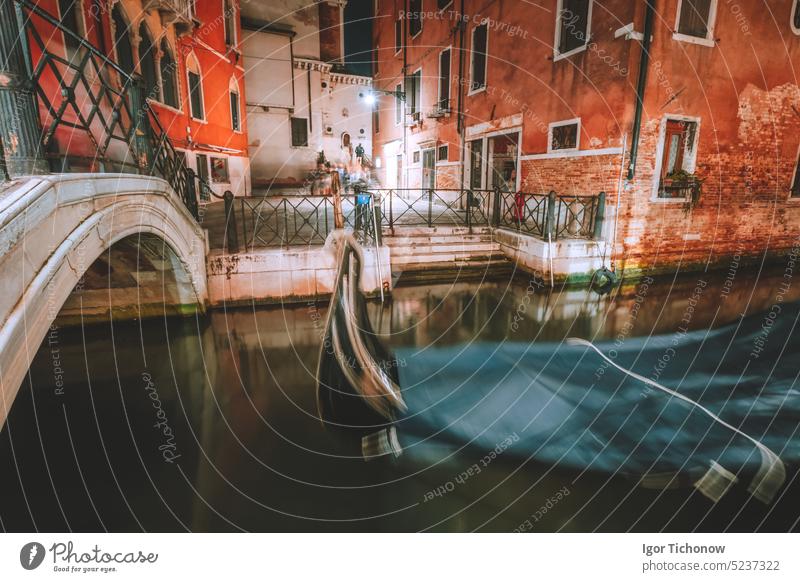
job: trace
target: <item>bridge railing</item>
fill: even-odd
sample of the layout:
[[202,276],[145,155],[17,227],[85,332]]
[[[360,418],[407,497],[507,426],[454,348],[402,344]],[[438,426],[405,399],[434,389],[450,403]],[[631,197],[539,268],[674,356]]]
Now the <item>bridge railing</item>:
[[37,3],[26,0],[13,0],[21,19],[21,34],[27,42],[23,43],[31,85],[38,105],[43,149],[53,171],[127,172],[157,176],[165,179],[180,196],[193,215],[197,217],[197,198],[191,186],[184,158],[175,150],[157,116],[149,106],[142,77],[127,71],[84,38],[78,35]]
[[492,192],[488,190],[428,188],[412,188],[370,189],[366,191],[381,202],[382,226],[388,228],[393,232],[396,227],[405,226],[429,227],[440,226],[488,226],[492,200]]
[[[336,211],[334,196],[317,195],[313,196],[287,196],[245,197],[234,199],[233,203],[238,207],[233,218],[234,226],[227,226],[229,233],[232,228],[241,232],[244,248],[248,250],[259,247],[282,247],[319,245],[324,244],[329,234],[336,229]],[[368,194],[353,194],[341,194],[341,211],[344,228],[352,229],[357,239],[366,244],[373,244],[379,234],[376,225],[372,196]]]

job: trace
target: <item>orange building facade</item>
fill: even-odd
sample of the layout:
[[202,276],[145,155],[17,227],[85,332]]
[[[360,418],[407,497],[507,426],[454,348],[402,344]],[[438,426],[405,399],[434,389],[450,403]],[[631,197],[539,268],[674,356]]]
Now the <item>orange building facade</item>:
[[784,254],[800,251],[800,87],[800,0],[776,0],[767,12],[761,5],[730,0],[654,0],[648,4],[617,0],[548,0],[537,5],[517,0],[376,0],[374,28],[375,88],[385,91],[405,91],[405,102],[388,95],[380,97],[374,124],[374,158],[380,158],[382,184],[388,187],[476,188],[572,195],[607,193],[607,207],[603,239],[613,244],[615,265],[629,270],[654,270]]
[[[245,196],[250,190],[243,69],[241,62],[241,32],[238,0],[42,0],[36,5],[116,63],[124,72],[141,80],[143,95],[174,147],[196,173],[207,180],[218,195],[228,190]],[[103,128],[89,126],[90,131],[72,130],[63,123],[46,145],[51,157],[64,157],[63,167],[69,171],[97,171],[101,169],[97,143],[103,139]],[[86,50],[70,35],[53,26],[38,13],[30,18],[48,52],[63,56],[67,62],[82,64]],[[77,83],[74,99],[75,109],[87,117],[93,106],[92,98],[102,94],[101,86],[92,80],[92,72]],[[69,67],[55,63],[63,78],[61,82],[51,75],[41,75],[37,81],[43,93],[54,104],[64,100],[56,94],[77,75]],[[107,123],[112,119],[111,106],[113,99],[99,98],[100,108]],[[53,117],[39,100],[42,124],[46,128]],[[114,77],[113,68],[103,66],[100,75]],[[77,118],[68,105],[62,119]],[[112,78],[106,81],[108,87],[116,85]],[[38,62],[38,54],[32,54],[34,65]],[[112,144],[108,157],[115,157]],[[85,62],[97,63],[96,57]]]

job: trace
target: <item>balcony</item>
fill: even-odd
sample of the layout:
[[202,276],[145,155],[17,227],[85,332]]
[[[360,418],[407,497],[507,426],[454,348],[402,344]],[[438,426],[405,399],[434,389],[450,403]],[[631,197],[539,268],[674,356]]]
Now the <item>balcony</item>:
[[145,0],[143,3],[143,10],[158,10],[165,25],[174,24],[176,31],[179,35],[189,33],[193,28],[195,23],[192,6],[192,0]]

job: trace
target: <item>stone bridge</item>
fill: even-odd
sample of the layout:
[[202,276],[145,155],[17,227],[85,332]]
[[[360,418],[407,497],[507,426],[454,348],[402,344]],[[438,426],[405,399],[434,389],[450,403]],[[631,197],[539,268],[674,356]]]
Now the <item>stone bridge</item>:
[[206,244],[204,232],[166,182],[158,178],[133,175],[71,174],[23,178],[0,186],[0,423],[2,427],[31,362],[58,314],[85,321],[122,310],[135,317],[161,309],[165,313],[203,307],[207,303]]

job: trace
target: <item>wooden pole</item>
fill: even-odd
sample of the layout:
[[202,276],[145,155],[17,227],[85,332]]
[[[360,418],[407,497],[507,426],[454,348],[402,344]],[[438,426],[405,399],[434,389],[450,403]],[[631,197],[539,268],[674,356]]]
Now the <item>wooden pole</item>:
[[344,218],[342,210],[342,201],[340,176],[338,172],[334,170],[330,173],[331,179],[331,192],[333,197],[334,211],[334,225],[335,229],[344,229]]

